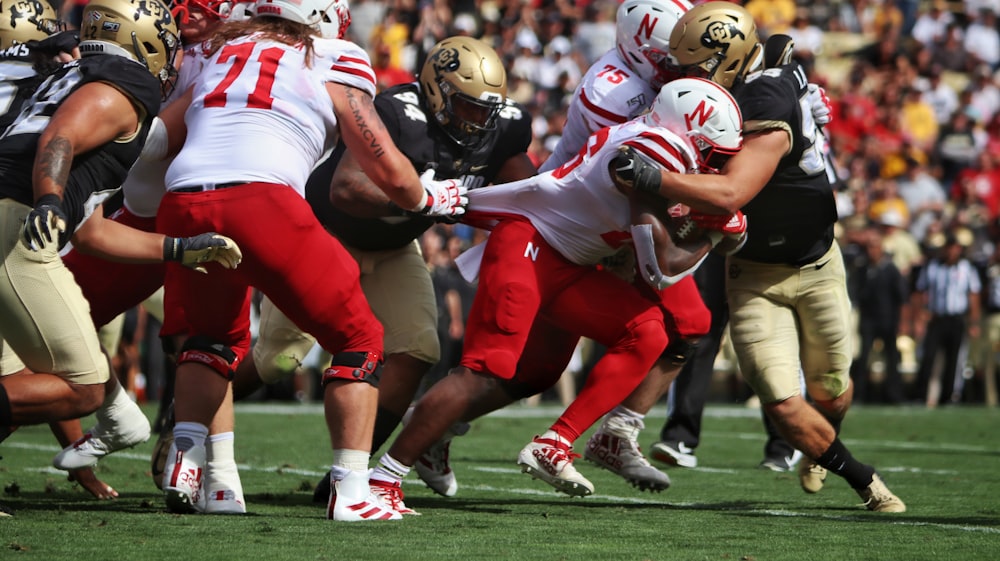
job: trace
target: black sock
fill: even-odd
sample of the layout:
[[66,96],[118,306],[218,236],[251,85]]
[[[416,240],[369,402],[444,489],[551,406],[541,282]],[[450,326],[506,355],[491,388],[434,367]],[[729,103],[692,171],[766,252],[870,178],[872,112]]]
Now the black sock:
[[841,426],[844,418],[835,418],[824,415],[824,418],[831,424],[835,431],[835,434],[839,436],[841,430]]
[[855,489],[863,489],[871,483],[875,471],[873,467],[859,462],[855,459],[838,438],[834,440],[828,449],[816,460],[817,464],[842,477]]
[[377,411],[373,435],[373,439],[371,453],[375,454],[378,450],[392,434],[401,421],[403,417],[380,406]]

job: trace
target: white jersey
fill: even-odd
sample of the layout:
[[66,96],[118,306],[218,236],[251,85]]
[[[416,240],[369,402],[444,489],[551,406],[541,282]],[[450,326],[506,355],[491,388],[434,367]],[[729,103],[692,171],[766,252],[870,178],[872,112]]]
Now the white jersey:
[[550,157],[541,166],[538,171],[549,171],[573,158],[587,142],[588,137],[602,128],[624,123],[643,113],[652,103],[658,93],[644,80],[631,70],[614,49],[605,54],[590,67],[574,92],[561,138]]
[[[123,204],[129,212],[138,217],[151,218],[155,216],[165,191],[165,174],[173,158],[154,160],[140,158],[129,172],[128,176],[122,186],[123,192]],[[185,50],[183,59],[173,91],[163,105],[164,107],[182,95],[193,83],[207,60],[202,50],[202,44]]]
[[360,89],[371,96],[375,95],[375,76],[368,56],[358,45],[342,40],[313,38],[314,58],[307,63],[304,45],[293,46],[252,35],[229,41],[205,62],[205,67],[195,80],[192,102],[185,116],[188,134],[183,148],[170,166],[166,178],[167,189],[232,182],[265,182],[289,185],[304,197],[304,188],[311,170],[336,144],[339,138],[336,115],[324,84],[333,82]]
[[524,180],[469,191],[468,221],[478,225],[488,225],[490,221],[504,218],[521,217],[528,219],[547,243],[571,262],[581,265],[592,265],[613,254],[625,243],[630,242],[630,209],[628,197],[614,186],[608,167],[621,145],[628,145],[648,156],[668,171],[687,173],[695,169],[697,160],[695,149],[688,140],[664,128],[648,126],[642,117],[624,124],[600,130],[588,139],[586,149],[558,168]]

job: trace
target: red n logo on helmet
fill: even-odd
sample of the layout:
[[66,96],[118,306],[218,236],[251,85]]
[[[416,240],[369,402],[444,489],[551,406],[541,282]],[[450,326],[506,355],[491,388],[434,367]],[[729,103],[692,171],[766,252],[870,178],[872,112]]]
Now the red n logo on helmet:
[[696,121],[699,127],[703,126],[711,117],[714,112],[714,106],[710,106],[706,104],[706,100],[702,99],[691,114],[685,115],[685,123],[688,130],[692,130],[692,123]]
[[635,37],[639,43],[638,39],[643,33],[646,39],[650,38],[658,22],[658,18],[651,18],[651,14],[643,14],[643,18],[639,26]]

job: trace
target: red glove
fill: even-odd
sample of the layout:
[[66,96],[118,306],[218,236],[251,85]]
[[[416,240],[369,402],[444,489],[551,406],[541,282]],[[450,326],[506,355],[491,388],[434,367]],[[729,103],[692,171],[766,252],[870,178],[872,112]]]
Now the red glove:
[[698,211],[692,210],[689,217],[702,229],[719,231],[725,234],[741,234],[747,231],[747,220],[744,214],[740,210],[731,216],[703,213]]

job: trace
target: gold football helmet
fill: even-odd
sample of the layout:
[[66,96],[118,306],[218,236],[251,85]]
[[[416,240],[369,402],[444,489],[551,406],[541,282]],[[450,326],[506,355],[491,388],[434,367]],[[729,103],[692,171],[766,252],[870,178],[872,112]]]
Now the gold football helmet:
[[0,50],[8,48],[15,44],[24,44],[31,40],[41,40],[58,31],[62,30],[66,26],[57,18],[55,10],[46,0],[1,0],[0,5],[0,45]]
[[176,23],[169,7],[159,0],[93,0],[86,5],[82,17],[80,51],[83,56],[98,54],[112,54],[125,57],[141,63],[164,84],[164,97],[168,95],[177,73],[173,63],[180,44]]
[[497,118],[505,103],[507,91],[507,78],[504,66],[494,49],[481,41],[467,36],[457,36],[442,40],[430,50],[419,76],[419,81],[427,108],[449,136],[459,145],[473,147],[483,140],[488,132],[496,127]]
[[745,76],[760,66],[763,52],[753,18],[746,9],[736,4],[724,1],[713,1],[694,7],[681,17],[671,33],[669,47],[670,54],[675,64],[681,67],[687,75],[707,78],[726,88],[731,88],[742,81]]

